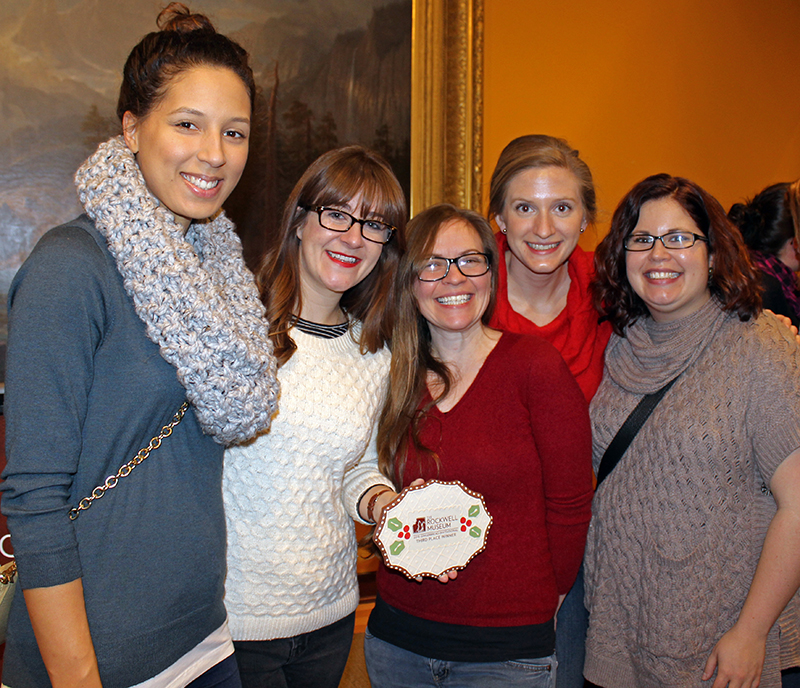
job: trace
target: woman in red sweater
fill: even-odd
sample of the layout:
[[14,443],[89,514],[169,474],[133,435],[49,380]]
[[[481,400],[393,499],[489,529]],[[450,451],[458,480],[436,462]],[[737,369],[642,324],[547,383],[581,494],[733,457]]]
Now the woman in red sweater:
[[[612,332],[608,322],[600,324],[589,291],[589,285],[594,274],[593,255],[578,247],[579,237],[596,219],[596,196],[590,169],[565,140],[544,135],[527,135],[513,140],[502,151],[491,179],[489,213],[502,231],[495,236],[500,251],[498,299],[491,321],[491,327],[510,332],[535,334],[547,340],[560,352],[589,402],[602,380],[605,348]],[[580,573],[574,587],[561,605],[558,615],[556,650],[559,662],[557,688],[582,688],[585,638],[588,618],[583,602],[583,579]]]
[[378,596],[364,641],[367,665],[373,685],[385,687],[441,685],[445,677],[455,686],[553,686],[556,668],[554,618],[560,597],[570,589],[581,563],[592,495],[590,457],[591,443],[585,398],[557,350],[539,337],[500,332],[488,325],[497,290],[498,249],[488,223],[476,213],[438,204],[420,214],[407,226],[408,249],[401,261],[397,281],[398,314],[394,332],[390,390],[378,433],[379,456],[384,472],[403,488],[418,478],[456,480],[483,494],[493,522],[485,550],[459,572],[434,580],[413,581],[381,565],[378,574]]

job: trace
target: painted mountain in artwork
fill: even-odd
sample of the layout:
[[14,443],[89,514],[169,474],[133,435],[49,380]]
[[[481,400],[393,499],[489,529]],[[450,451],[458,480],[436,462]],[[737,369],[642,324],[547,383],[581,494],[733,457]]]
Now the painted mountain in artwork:
[[[72,177],[75,170],[100,141],[116,131],[115,103],[121,69],[129,50],[141,36],[155,28],[154,19],[163,2],[148,0],[69,0],[21,0],[14,10],[3,8],[0,27],[0,291],[2,296],[19,265],[45,230],[79,213]],[[277,105],[272,124],[278,129],[278,159],[265,159],[257,149],[251,158],[261,168],[250,175],[252,185],[259,185],[266,169],[289,176],[321,147],[357,142],[382,148],[384,154],[406,166],[410,115],[411,1],[321,0],[201,0],[195,8],[210,15],[219,29],[240,41],[252,55],[257,80],[263,92],[260,103],[267,103],[278,76]],[[239,212],[245,218],[259,214],[245,209]],[[314,136],[299,136],[304,131]]]

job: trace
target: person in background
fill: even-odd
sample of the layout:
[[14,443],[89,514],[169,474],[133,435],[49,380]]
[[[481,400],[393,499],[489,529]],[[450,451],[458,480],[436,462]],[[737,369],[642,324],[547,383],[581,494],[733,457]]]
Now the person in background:
[[476,213],[444,204],[425,209],[408,224],[408,250],[401,260],[396,286],[399,303],[392,341],[392,367],[390,389],[379,427],[378,444],[382,470],[402,489],[417,479],[457,480],[482,494],[493,520],[486,547],[464,570],[417,582],[381,564],[377,576],[378,594],[365,637],[365,656],[372,685],[384,687],[455,686],[553,686],[556,674],[554,615],[560,598],[569,590],[580,566],[592,495],[587,404],[573,376],[554,347],[539,337],[503,332],[488,326],[497,293],[499,251],[488,222]]
[[[596,219],[596,195],[590,168],[565,140],[545,135],[526,135],[513,140],[503,149],[491,178],[489,214],[501,230],[496,236],[500,254],[497,303],[490,323],[493,328],[516,333],[535,334],[549,341],[562,355],[589,402],[602,380],[604,352],[612,330],[607,322],[601,322],[592,302],[589,286],[594,273],[593,257],[578,246],[579,237]],[[556,652],[559,663],[556,688],[582,688],[584,647],[588,618],[583,603],[583,575],[579,572],[575,584],[559,609],[556,633]]]
[[800,180],[793,183],[774,184],[764,189],[751,200],[733,205],[728,213],[728,217],[739,229],[754,261],[761,272],[761,282],[764,288],[763,305],[775,313],[788,317],[796,328],[800,323],[800,291],[796,274],[800,269],[800,257],[798,253],[797,236],[800,231]]
[[247,158],[255,86],[246,51],[216,31],[208,19],[175,2],[158,15],[159,30],[144,37],[127,58],[117,109],[124,134],[103,143],[74,176],[85,214],[45,234],[16,276],[9,293],[9,337],[6,385],[7,455],[2,504],[13,540],[21,588],[13,600],[3,664],[3,684],[12,688],[119,686],[240,686],[223,599],[226,539],[221,488],[224,444],[244,440],[269,426],[277,398],[276,365],[253,275],[245,268],[240,241],[221,207],[241,176]]
[[404,243],[406,203],[398,181],[382,157],[358,145],[323,153],[303,174],[285,205],[278,244],[264,259],[257,275],[279,363],[280,406],[270,430],[251,442],[229,449],[225,456],[224,495],[228,524],[229,560],[226,598],[243,686],[336,688],[347,662],[359,597],[356,568],[357,549],[353,521],[372,522],[388,499],[391,483],[378,470],[373,427],[385,392],[391,356],[387,345],[394,310],[393,277]]
[[717,201],[690,180],[659,173],[635,185],[617,206],[609,232],[596,250],[595,304],[615,329],[607,350],[605,377],[590,406],[595,471],[615,435],[642,398],[672,383],[596,492],[585,557],[586,602],[590,615],[585,670],[586,679],[605,688],[663,687],[774,688],[781,686],[781,669],[800,664],[796,593],[800,578],[800,349],[793,335],[770,314],[761,313],[759,281],[740,236]]

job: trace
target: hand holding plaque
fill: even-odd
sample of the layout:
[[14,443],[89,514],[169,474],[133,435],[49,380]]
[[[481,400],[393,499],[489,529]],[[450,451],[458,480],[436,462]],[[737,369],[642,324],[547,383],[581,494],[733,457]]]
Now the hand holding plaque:
[[384,509],[373,536],[387,566],[400,571],[410,578],[423,577],[438,577],[447,571],[464,568],[472,558],[484,549],[492,518],[486,509],[482,495],[467,488],[458,481],[447,482],[432,480],[422,485],[407,487],[398,498]]

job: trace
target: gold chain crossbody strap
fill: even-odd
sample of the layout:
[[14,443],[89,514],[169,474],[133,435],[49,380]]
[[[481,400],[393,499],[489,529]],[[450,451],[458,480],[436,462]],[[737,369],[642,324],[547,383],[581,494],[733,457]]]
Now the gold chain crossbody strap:
[[77,507],[72,508],[69,513],[69,519],[73,521],[78,518],[80,512],[88,509],[94,501],[103,497],[107,490],[112,489],[117,485],[120,479],[128,476],[134,468],[147,459],[151,452],[159,447],[164,439],[170,436],[174,428],[179,424],[188,408],[188,402],[184,402],[167,425],[163,426],[160,433],[152,438],[148,446],[142,449],[128,462],[120,467],[115,475],[107,477],[104,483],[94,488],[89,496],[81,499]]

